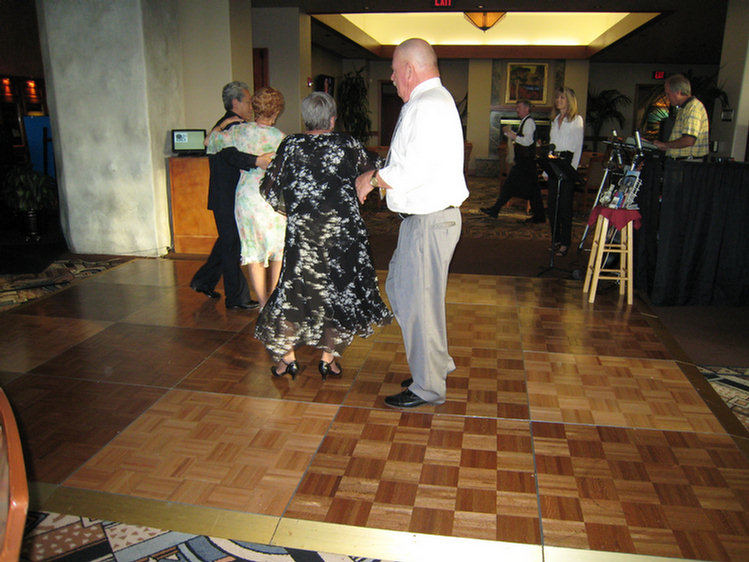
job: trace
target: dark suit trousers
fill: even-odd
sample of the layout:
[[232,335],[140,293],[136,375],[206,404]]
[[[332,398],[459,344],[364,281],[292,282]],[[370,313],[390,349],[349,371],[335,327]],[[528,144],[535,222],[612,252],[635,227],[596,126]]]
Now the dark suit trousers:
[[241,270],[240,259],[241,245],[235,219],[233,206],[229,209],[213,209],[214,217],[218,233],[218,237],[206,262],[196,273],[191,284],[204,289],[214,289],[222,275],[224,279],[225,305],[229,307],[248,302],[251,297],[246,279]]
[[490,209],[497,214],[511,198],[516,197],[524,198],[529,200],[531,204],[531,209],[534,219],[541,221],[545,220],[545,214],[542,196],[537,180],[537,169],[535,159],[519,160],[514,164],[500,190],[499,197]]

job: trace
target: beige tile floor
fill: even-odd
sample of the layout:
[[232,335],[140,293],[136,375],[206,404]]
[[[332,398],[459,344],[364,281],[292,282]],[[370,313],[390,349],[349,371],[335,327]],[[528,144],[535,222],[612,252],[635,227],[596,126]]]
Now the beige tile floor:
[[742,561],[749,559],[749,437],[639,301],[630,308],[613,291],[601,293],[591,306],[582,293],[581,281],[451,274],[447,298],[450,348],[458,368],[448,379],[447,403],[404,412],[386,408],[382,398],[397,391],[409,372],[397,324],[381,328],[369,339],[355,341],[342,358],[344,378],[321,382],[312,349],[299,352],[304,369],[296,379],[271,380],[267,353],[252,336],[257,312],[233,311],[188,289],[189,280],[200,261],[139,259],[73,285],[60,293],[0,314],[0,380],[14,407],[24,440],[34,508],[204,534],[396,560],[512,559],[517,560],[630,560],[685,559]]

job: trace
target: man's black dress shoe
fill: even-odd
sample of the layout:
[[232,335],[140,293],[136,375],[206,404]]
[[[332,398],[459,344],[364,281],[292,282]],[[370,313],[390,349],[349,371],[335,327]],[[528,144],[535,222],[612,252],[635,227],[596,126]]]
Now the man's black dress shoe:
[[254,300],[247,301],[249,302],[231,305],[227,305],[227,309],[235,310],[239,309],[243,309],[248,310],[255,309],[259,307],[259,302]]
[[386,397],[384,401],[386,405],[396,408],[411,408],[420,406],[428,403],[428,402],[407,389],[398,394]]
[[544,223],[547,221],[544,219],[539,219],[535,217],[531,217],[527,219],[526,219],[522,222],[526,224],[537,224]]
[[406,388],[407,388],[413,383],[413,379],[410,377],[401,382],[401,387]]
[[197,292],[204,294],[210,298],[215,299],[220,298],[221,294],[215,290],[202,288],[194,284],[190,284],[190,288]]
[[492,208],[488,207],[480,207],[480,211],[483,213],[496,219],[498,215],[498,212],[494,211]]

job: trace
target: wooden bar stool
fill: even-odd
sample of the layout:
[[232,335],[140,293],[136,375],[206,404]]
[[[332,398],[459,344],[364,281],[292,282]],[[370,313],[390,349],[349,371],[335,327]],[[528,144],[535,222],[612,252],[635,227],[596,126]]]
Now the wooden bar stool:
[[[590,224],[594,219],[596,224],[583,290],[584,294],[589,292],[588,303],[594,303],[599,280],[619,280],[619,294],[624,295],[626,291],[628,305],[633,305],[633,229],[640,226],[641,215],[635,210],[596,207],[591,214]],[[620,255],[618,267],[605,267],[604,255],[610,253]],[[619,242],[614,242],[614,234],[617,229],[621,232]]]

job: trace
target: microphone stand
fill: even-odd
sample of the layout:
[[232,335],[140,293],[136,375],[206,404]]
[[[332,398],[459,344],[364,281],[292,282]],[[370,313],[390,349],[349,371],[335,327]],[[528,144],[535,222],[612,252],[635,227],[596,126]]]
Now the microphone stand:
[[549,177],[550,180],[552,176],[557,178],[556,200],[554,213],[554,217],[548,267],[542,269],[537,276],[541,276],[550,271],[556,269],[572,275],[570,270],[555,267],[554,262],[554,257],[557,250],[556,245],[556,241],[559,229],[559,206],[561,194],[561,188],[564,181],[570,181],[582,183],[582,180],[576,171],[567,161],[557,157],[546,156],[538,159],[539,164]]

